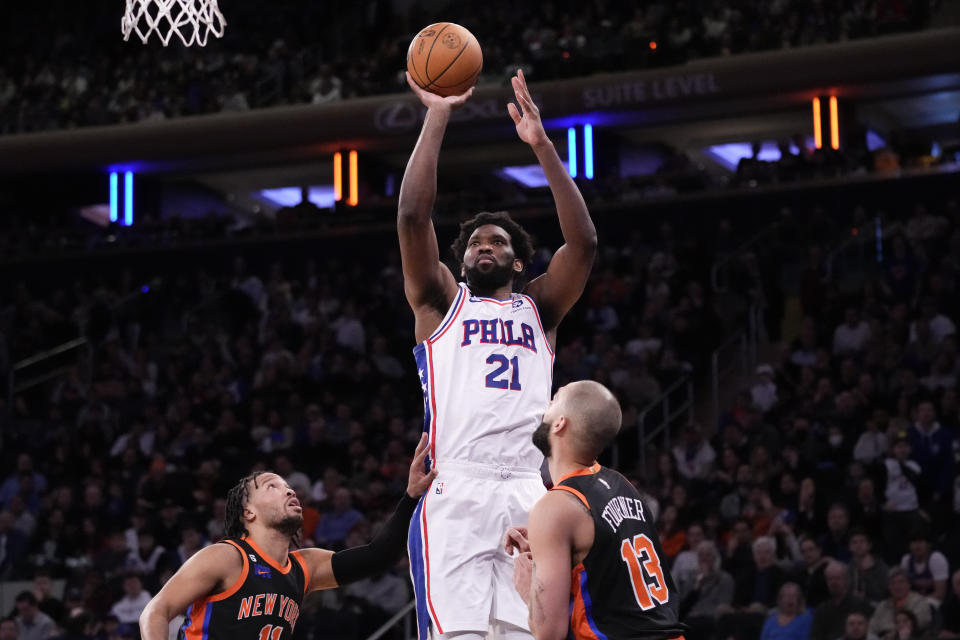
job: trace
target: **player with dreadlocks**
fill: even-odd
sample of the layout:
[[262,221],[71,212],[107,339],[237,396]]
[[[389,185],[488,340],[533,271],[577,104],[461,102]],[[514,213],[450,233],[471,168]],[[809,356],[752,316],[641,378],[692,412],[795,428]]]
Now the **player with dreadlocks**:
[[410,468],[407,490],[390,519],[370,544],[337,552],[316,548],[290,551],[291,543],[303,524],[302,509],[294,492],[282,477],[272,472],[257,472],[244,477],[228,494],[225,518],[225,539],[198,552],[185,563],[150,602],[140,617],[141,637],[145,640],[167,640],[169,622],[186,610],[186,618],[179,632],[179,640],[289,640],[292,636],[304,595],[315,590],[332,588],[374,575],[390,568],[404,550],[408,524],[420,497],[430,485],[437,472],[435,468],[426,473],[427,438],[424,434],[418,446]]

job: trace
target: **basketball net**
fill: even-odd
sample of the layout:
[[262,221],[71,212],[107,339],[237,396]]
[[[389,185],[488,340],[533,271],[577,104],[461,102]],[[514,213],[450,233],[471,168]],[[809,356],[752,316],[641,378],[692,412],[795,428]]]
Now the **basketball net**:
[[126,9],[120,24],[125,41],[135,32],[145,44],[154,32],[166,47],[174,34],[188,47],[194,45],[205,46],[210,35],[220,38],[223,34],[226,22],[218,7],[218,0],[126,0]]

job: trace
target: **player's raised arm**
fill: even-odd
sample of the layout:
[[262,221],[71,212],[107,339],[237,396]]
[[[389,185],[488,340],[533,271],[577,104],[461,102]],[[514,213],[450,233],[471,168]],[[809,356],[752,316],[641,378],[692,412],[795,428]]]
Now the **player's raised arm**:
[[508,104],[508,111],[516,126],[519,137],[532,147],[544,172],[553,196],[565,244],[555,254],[545,274],[531,282],[526,290],[536,300],[547,331],[554,330],[582,293],[593,263],[597,245],[597,233],[582,195],[568,173],[543,127],[538,109],[531,97],[522,71],[518,70],[517,76],[512,78],[512,84],[519,109],[512,103]]
[[[515,584],[528,605],[530,629],[536,640],[561,640],[567,636],[569,626],[570,578],[574,532],[580,519],[590,517],[564,492],[548,492],[535,506],[531,512],[528,533],[532,564],[528,570],[523,558],[518,559],[515,568]],[[530,569],[529,581],[521,574]],[[529,583],[529,593],[523,593]]]
[[386,571],[397,561],[405,547],[409,523],[420,497],[429,487],[437,473],[437,469],[434,465],[429,472],[425,472],[425,459],[428,452],[427,435],[423,434],[411,463],[407,489],[394,513],[374,539],[367,545],[346,549],[336,553],[323,549],[306,549],[299,552],[306,563],[309,575],[308,592],[345,585]]
[[227,589],[241,574],[243,562],[235,546],[225,544],[213,544],[199,551],[188,560],[150,601],[144,609],[139,619],[141,638],[145,640],[167,640],[169,636],[169,624],[172,619],[185,612],[189,605],[204,597]]
[[408,84],[427,109],[421,133],[406,167],[400,191],[398,210],[398,228],[406,297],[417,315],[417,341],[427,337],[421,334],[419,310],[425,307],[437,310],[442,315],[455,296],[457,287],[454,277],[441,261],[432,216],[437,187],[437,165],[443,138],[452,110],[466,101],[473,92],[472,88],[460,96],[441,97],[421,89],[407,73]]

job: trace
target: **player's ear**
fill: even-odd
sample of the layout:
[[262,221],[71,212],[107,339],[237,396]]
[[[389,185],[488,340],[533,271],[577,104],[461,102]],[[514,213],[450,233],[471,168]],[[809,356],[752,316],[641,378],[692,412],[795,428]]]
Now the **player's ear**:
[[513,266],[513,270],[517,273],[519,273],[523,271],[524,266],[523,262],[519,259],[515,259],[514,262]]
[[561,415],[558,419],[556,423],[551,427],[551,431],[556,434],[560,434],[564,432],[569,426],[569,422],[565,415]]
[[244,520],[248,522],[252,522],[256,517],[253,511],[248,508],[249,507],[244,507],[242,516]]

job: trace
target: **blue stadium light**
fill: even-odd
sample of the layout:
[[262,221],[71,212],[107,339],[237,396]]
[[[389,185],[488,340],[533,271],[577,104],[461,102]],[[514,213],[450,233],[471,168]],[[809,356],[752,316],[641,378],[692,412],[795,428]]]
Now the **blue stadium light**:
[[125,182],[124,185],[124,220],[123,224],[130,227],[133,223],[133,171],[126,171],[124,175]]
[[109,218],[110,222],[116,222],[118,218],[118,173],[114,171],[110,173],[109,180]]
[[569,127],[567,131],[568,147],[568,168],[570,176],[573,178],[577,178],[577,164],[576,141],[576,132],[575,127]]
[[591,124],[584,124],[584,176],[588,179],[594,179],[594,160],[593,137],[593,128]]

